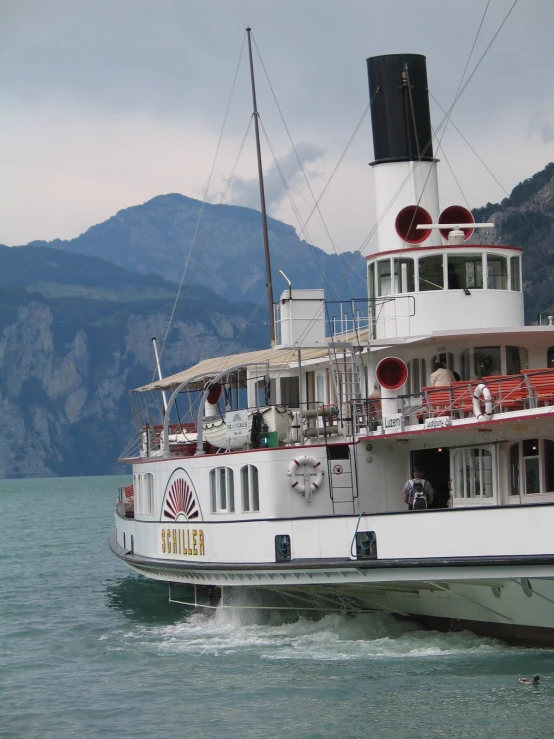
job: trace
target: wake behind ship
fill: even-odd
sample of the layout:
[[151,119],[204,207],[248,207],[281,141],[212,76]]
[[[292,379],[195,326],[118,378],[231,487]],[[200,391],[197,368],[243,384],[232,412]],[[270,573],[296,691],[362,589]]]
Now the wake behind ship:
[[[524,326],[521,248],[478,242],[479,229],[493,224],[475,224],[469,209],[452,203],[440,208],[424,57],[410,53],[369,58],[368,63],[373,139],[377,247],[367,259],[367,294],[342,305],[326,302],[323,290],[295,290],[294,275],[274,306],[275,344],[270,349],[204,360],[192,368],[136,389],[133,394],[137,453],[121,460],[133,466],[133,484],[120,490],[110,545],[115,554],[142,575],[171,583],[184,583],[215,598],[247,589],[268,602],[295,608],[374,610],[412,618],[434,627],[462,627],[525,644],[554,644],[554,338],[554,325]],[[426,480],[435,494],[423,510],[409,510],[402,495],[407,481]]]

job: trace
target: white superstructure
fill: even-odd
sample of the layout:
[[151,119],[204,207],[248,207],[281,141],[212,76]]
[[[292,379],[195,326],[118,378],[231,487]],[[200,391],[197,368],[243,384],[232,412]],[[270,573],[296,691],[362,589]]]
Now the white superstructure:
[[[425,59],[417,55],[395,55],[368,59],[374,138],[378,250],[367,259],[368,294],[341,307],[325,304],[323,290],[284,290],[276,307],[277,342],[272,349],[213,359],[135,391],[133,407],[138,430],[136,455],[125,459],[133,467],[133,484],[121,490],[111,547],[118,556],[147,577],[209,589],[252,588],[270,601],[296,607],[377,609],[440,626],[457,624],[523,643],[554,643],[554,326],[524,325],[521,250],[517,246],[470,244],[472,215],[462,206],[440,207],[428,109]],[[408,512],[402,492],[415,467],[422,467],[436,494],[430,510]],[[435,364],[460,376],[448,385],[432,386],[430,379]],[[165,391],[168,409],[153,421],[163,404],[149,399]],[[196,416],[182,421],[191,406]]]

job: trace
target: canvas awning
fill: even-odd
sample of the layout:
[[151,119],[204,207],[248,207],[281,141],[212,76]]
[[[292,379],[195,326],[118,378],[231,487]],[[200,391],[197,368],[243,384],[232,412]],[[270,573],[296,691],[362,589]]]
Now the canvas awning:
[[[275,370],[283,370],[298,366],[298,350],[294,348],[288,349],[267,349],[206,359],[183,371],[135,389],[135,392],[143,392],[155,390],[166,390],[175,389],[184,382],[198,381],[199,389],[209,379],[228,369],[258,364],[262,367],[269,367]],[[328,347],[316,348],[301,348],[301,360],[311,360],[328,356]]]

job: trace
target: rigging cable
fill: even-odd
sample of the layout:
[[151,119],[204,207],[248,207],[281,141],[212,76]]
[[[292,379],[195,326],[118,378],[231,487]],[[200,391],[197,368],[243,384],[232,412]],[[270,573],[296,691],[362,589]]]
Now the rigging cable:
[[[423,150],[422,156],[424,156],[433,140],[450,119],[449,117],[453,109],[466,89],[507,20],[519,0],[514,0],[514,2],[491,40],[468,78],[456,95],[450,107],[437,127],[435,134]],[[416,162],[413,167],[403,181],[382,215],[359,248],[358,251],[362,253],[374,235],[378,227],[393,205],[400,192],[408,181],[420,162]]]
[[[437,136],[442,127],[450,120],[450,115],[455,106],[465,91],[472,79],[506,22],[519,0],[515,0],[499,27],[466,81],[459,89],[450,107],[436,130],[435,134],[426,146],[421,155],[424,156],[432,142]],[[317,208],[320,201],[330,184],[330,183],[343,160],[369,109],[372,101],[369,102],[356,128],[349,141],[345,150],[341,156],[320,196],[311,212],[305,222],[304,228]],[[385,216],[392,207],[396,199],[408,180],[409,180],[419,163],[417,161],[414,166],[410,171],[391,200],[381,217],[364,241],[357,250],[361,254],[375,233],[378,227]],[[265,296],[262,296],[258,302],[246,324],[236,338],[226,356],[229,356],[232,348],[236,343],[238,339],[244,332],[246,328],[255,314]],[[162,353],[164,348],[169,330],[169,326],[162,347]],[[238,72],[238,64],[233,83],[233,90]],[[229,100],[224,123],[225,124],[230,103]],[[223,132],[222,128],[217,150],[218,150]],[[239,59],[239,65],[244,45],[244,40]],[[170,320],[171,323],[175,309],[175,305]],[[484,19],[484,16],[478,31],[478,35]],[[180,291],[184,277],[184,273],[179,290]],[[373,98],[380,89],[376,89]],[[193,242],[196,235],[197,228],[193,237]],[[213,166],[210,175],[210,181],[213,171]],[[466,67],[465,72],[469,63],[469,58]],[[470,55],[473,53],[473,46]],[[263,60],[260,58],[263,67]],[[487,3],[485,14],[488,7]],[[474,43],[475,47],[477,36]],[[264,66],[264,72],[266,71]]]
[[[335,253],[340,254],[327,226],[319,207],[319,203],[323,194],[329,185],[338,167],[335,167],[319,199],[315,197],[304,168],[289,130],[267,71],[260,52],[254,39],[255,47],[280,116],[290,142],[299,165],[306,184],[314,202],[314,207],[308,216],[303,226],[300,217],[299,222],[302,227],[299,236],[305,232],[308,222],[316,210]],[[341,163],[369,108],[372,101],[370,101],[365,110],[361,120],[348,143],[345,151],[339,161]],[[343,265],[341,265],[343,274],[352,290],[349,280]]]
[[[241,61],[246,39],[246,34],[245,34],[240,52],[226,109],[222,126],[212,164],[195,228],[182,274],[177,293],[160,352],[160,362],[163,354],[176,309],[192,253],[206,201],[222,139],[229,112]],[[156,377],[154,372],[152,380]]]
[[[505,195],[509,198],[510,194],[505,188],[468,140],[453,121],[450,118],[449,121],[459,135],[471,150]],[[526,213],[522,210],[522,214],[529,226],[533,229],[543,245],[547,246],[543,237],[538,230],[535,225],[528,217]],[[429,93],[439,108],[444,112],[444,110],[430,90]]]

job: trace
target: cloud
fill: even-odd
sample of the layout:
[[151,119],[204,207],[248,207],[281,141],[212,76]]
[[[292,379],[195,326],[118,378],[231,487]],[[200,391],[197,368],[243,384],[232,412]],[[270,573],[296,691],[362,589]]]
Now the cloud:
[[[307,168],[315,162],[323,158],[325,150],[321,147],[305,142],[300,142],[296,147],[296,154],[293,149],[285,156],[270,165],[264,174],[264,186],[267,210],[276,209],[287,194],[282,179],[283,178],[289,190],[291,190],[304,183],[304,175],[301,168],[307,174]],[[233,182],[230,200],[232,204],[245,206],[259,209],[259,185],[258,178],[245,179],[238,176]]]
[[547,117],[544,111],[543,111],[533,116],[527,128],[527,132],[530,137],[534,137],[537,133],[545,144],[554,141],[554,126]]

